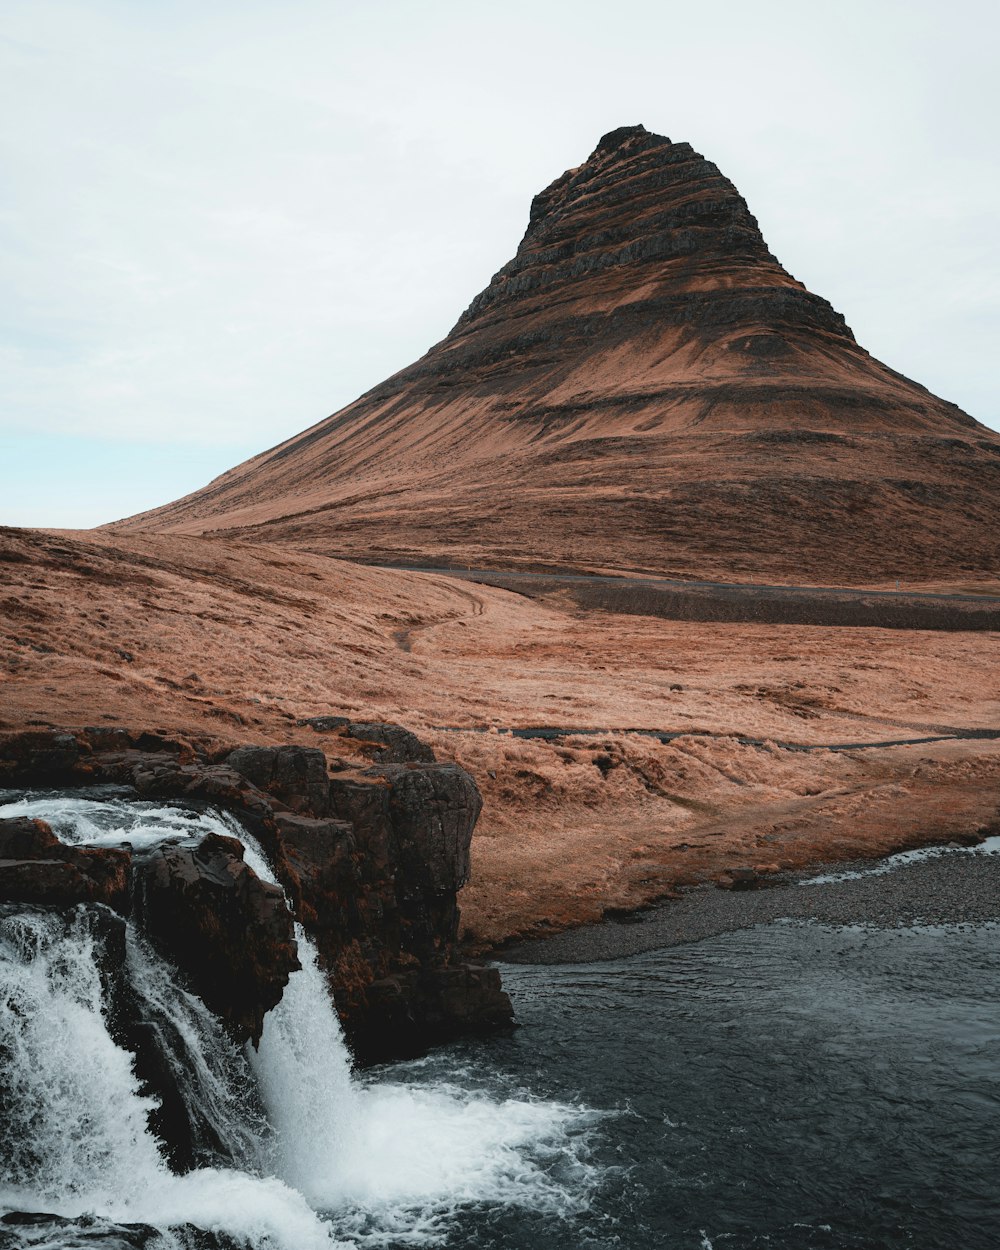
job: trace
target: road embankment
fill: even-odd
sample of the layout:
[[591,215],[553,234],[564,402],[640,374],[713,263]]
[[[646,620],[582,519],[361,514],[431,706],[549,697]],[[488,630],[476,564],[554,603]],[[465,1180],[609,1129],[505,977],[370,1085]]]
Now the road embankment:
[[656,578],[613,577],[582,574],[439,568],[418,568],[409,571],[433,573],[506,589],[539,600],[558,594],[582,609],[687,621],[802,625],[949,631],[1000,631],[1000,598],[992,596],[791,585],[679,581]]

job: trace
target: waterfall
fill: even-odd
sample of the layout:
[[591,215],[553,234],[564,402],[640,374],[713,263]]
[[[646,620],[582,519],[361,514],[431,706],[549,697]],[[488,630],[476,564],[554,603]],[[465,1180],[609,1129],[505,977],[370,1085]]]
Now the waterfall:
[[[585,1147],[593,1113],[518,1093],[500,1098],[485,1093],[475,1073],[458,1070],[447,1084],[395,1079],[383,1073],[356,1079],[312,941],[297,925],[301,970],[293,973],[280,1003],[266,1016],[259,1050],[238,1051],[218,1022],[129,924],[125,936],[125,970],[130,987],[176,1080],[199,1147],[198,1166],[180,1176],[171,1171],[151,1124],[157,1104],[144,1094],[131,1053],[115,1036],[102,965],[105,941],[98,908],[81,908],[72,914],[0,907],[0,1211],[34,1212],[158,1230],[148,1247],[206,1246],[205,1233],[254,1250],[301,1250],[344,1245],[437,1245],[462,1206],[487,1203],[562,1214],[583,1208],[595,1179]],[[196,841],[210,831],[241,838],[248,863],[264,879],[275,880],[262,851],[231,817],[103,793],[97,797],[24,795],[0,805],[0,817],[22,815],[44,818],[62,840],[79,844],[148,847],[162,840]]]
[[6,1184],[23,1189],[30,1187],[35,1198],[87,1203],[104,1190],[109,1176],[126,1167],[135,1177],[158,1173],[161,1163],[158,1147],[146,1128],[146,1118],[153,1104],[141,1096],[128,1053],[114,1044],[103,1019],[103,992],[90,916],[85,913],[67,922],[59,915],[29,912],[0,918],[0,1046],[4,1123],[2,1127]]
[[[65,1218],[92,1214],[111,1224],[141,1223],[165,1230],[186,1225],[230,1234],[250,1245],[312,1250],[334,1244],[327,1229],[299,1195],[276,1179],[264,1180],[247,1172],[206,1168],[180,1176],[171,1173],[146,1118],[155,1105],[141,1094],[130,1054],[113,1041],[108,1025],[92,914],[84,911],[67,921],[57,913],[25,912],[0,918],[0,1153],[3,1165],[0,1205],[14,1211],[46,1211]],[[184,992],[168,981],[159,992],[176,1000]],[[132,958],[141,962],[141,947]]]
[[271,1131],[251,1076],[247,1056],[232,1043],[218,1021],[197,997],[179,985],[171,967],[156,954],[130,923],[125,934],[128,979],[142,1018],[155,1038],[156,1048],[179,1091],[199,1162],[224,1163],[257,1171],[266,1158]]
[[[313,1202],[328,1201],[335,1178],[343,1168],[358,1129],[358,1095],[351,1074],[351,1061],[339,1020],[318,964],[316,948],[298,922],[294,923],[301,968],[291,976],[280,1003],[266,1016],[259,1049],[250,1055],[274,1135],[273,1163],[278,1174]],[[242,839],[247,862],[264,881],[278,882],[258,843],[230,820],[228,832]]]

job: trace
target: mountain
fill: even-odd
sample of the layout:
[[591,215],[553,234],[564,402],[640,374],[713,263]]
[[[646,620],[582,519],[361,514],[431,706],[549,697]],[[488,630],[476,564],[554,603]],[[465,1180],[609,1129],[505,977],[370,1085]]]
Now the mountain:
[[448,336],[417,361],[333,416],[233,469],[190,496],[113,526],[262,540],[365,561],[454,566],[631,571],[748,580],[870,582],[982,577],[1000,564],[1000,436],[868,355],[832,306],[789,275],[769,251],[754,218],[733,184],[693,148],[631,125],[605,135],[584,164],[563,174],[535,199],[518,253],[474,300]]

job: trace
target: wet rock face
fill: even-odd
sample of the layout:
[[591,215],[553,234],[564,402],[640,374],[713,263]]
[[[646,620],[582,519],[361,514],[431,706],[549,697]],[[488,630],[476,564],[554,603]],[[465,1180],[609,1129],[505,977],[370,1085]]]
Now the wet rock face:
[[265,1013],[279,1002],[290,975],[299,965],[292,923],[281,888],[261,880],[243,860],[243,848],[236,840],[210,834],[196,847],[160,846],[136,864],[137,913],[142,929],[160,953],[183,973],[192,987],[210,1009],[225,1022],[236,1042],[259,1039]]
[[281,889],[260,880],[243,860],[243,848],[236,840],[210,835],[195,848],[163,846],[141,855],[127,849],[72,847],[60,842],[45,821],[20,818],[0,821],[0,904],[20,904],[63,910],[100,904],[123,917],[133,917],[154,946],[181,971],[194,991],[225,1024],[236,1043],[259,1040],[264,1014],[279,1001],[291,971],[299,967],[292,920]]
[[44,821],[21,818],[0,820],[0,903],[42,904],[59,907],[67,907],[82,903],[102,903],[123,915],[130,909],[130,852],[109,848],[82,848],[63,845]]
[[454,951],[460,915],[456,895],[470,874],[469,850],[482,799],[471,777],[455,764],[382,764],[359,772],[335,773],[330,780],[330,809],[337,820],[312,822],[278,817],[281,839],[294,874],[302,915],[329,969],[349,1044],[362,1062],[377,1062],[396,1056],[419,1054],[429,1046],[461,1034],[490,1031],[512,1025],[513,1011],[495,971],[462,962]]
[[0,770],[0,779],[6,774],[15,775],[21,770],[30,770],[31,776],[40,784],[59,784],[61,778],[70,773],[79,760],[81,746],[73,734],[48,731],[34,731],[28,730],[12,736],[5,745]]
[[[485,1035],[511,1028],[512,1014],[509,999],[503,991],[497,969],[471,963],[456,966],[417,970],[396,974],[371,984],[367,989],[368,1010],[352,1032],[352,1045],[371,1062],[384,1062],[395,1058],[419,1056],[429,1045],[450,1040],[457,1034]],[[419,1019],[414,1010],[414,1002],[422,1004]]]
[[297,912],[306,927],[324,948],[339,941],[349,941],[361,931],[361,911],[364,905],[365,883],[353,827],[349,822],[281,813],[276,815],[280,841],[284,852],[284,872],[297,903]]

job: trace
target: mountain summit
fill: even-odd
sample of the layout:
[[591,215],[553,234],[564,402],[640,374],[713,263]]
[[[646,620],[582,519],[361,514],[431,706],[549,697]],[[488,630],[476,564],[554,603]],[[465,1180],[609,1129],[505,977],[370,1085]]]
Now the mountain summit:
[[179,501],[115,526],[259,539],[367,561],[460,566],[620,570],[752,580],[868,582],[981,574],[1000,563],[1000,436],[871,357],[857,344],[843,317],[786,272],[769,250],[744,200],[716,166],[685,144],[628,125],[604,135],[588,159],[535,196],[522,244],[439,345],[346,408]]

